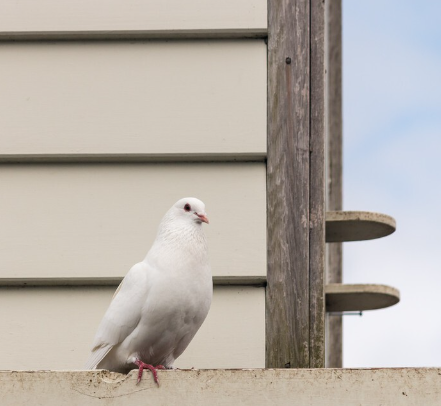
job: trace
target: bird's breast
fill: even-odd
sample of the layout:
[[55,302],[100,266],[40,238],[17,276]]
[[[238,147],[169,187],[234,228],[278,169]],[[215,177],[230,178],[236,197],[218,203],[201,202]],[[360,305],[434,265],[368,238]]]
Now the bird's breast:
[[177,270],[173,272],[164,272],[158,275],[155,279],[155,286],[152,286],[147,297],[143,311],[143,316],[149,319],[154,318],[158,315],[179,324],[181,320],[188,322],[192,320],[198,321],[201,317],[205,318],[211,303],[212,295],[212,279],[209,267],[204,269],[192,269],[191,271]]

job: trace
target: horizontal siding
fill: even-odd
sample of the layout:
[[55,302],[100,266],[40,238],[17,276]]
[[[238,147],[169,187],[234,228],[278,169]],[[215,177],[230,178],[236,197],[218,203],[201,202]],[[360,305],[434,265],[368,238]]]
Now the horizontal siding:
[[[113,295],[114,288],[104,287],[75,288],[0,288],[0,318],[2,322],[0,333],[0,369],[52,369],[57,370],[82,369],[88,356],[96,329]],[[178,359],[176,366],[183,368],[251,368],[264,366],[264,288],[217,287],[214,292],[213,304],[207,319],[185,353]]]
[[198,197],[205,202],[211,223],[204,226],[208,237],[213,274],[217,276],[245,276],[266,275],[266,168],[264,163],[222,163],[182,164],[60,164],[0,165],[0,209],[3,214],[0,232],[0,278],[83,278],[124,276],[133,264],[143,259],[154,240],[159,222],[164,214],[178,199],[188,196]]
[[0,147],[0,160],[53,157],[70,158],[93,157],[128,160],[135,158],[152,159],[176,158],[203,159],[212,156],[264,159],[266,151],[266,46],[263,40],[241,40],[237,41],[193,41],[169,42],[141,41],[0,43],[0,92],[7,96],[0,99],[2,141]]
[[173,35],[180,32],[189,33],[201,31],[205,33],[234,33],[261,34],[267,31],[267,2],[263,0],[243,0],[239,1],[229,0],[188,0],[184,1],[174,0],[163,1],[159,0],[96,0],[92,2],[85,0],[70,1],[66,0],[20,0],[3,0],[0,4],[0,36],[19,38],[24,36],[33,37],[40,35],[59,37],[65,35],[91,35],[99,33],[126,35],[132,33]]
[[215,287],[213,304],[209,314],[199,333],[195,337],[188,348],[176,362],[176,368],[264,368],[265,364],[265,288],[245,287]]
[[[32,277],[28,278],[22,277],[0,277],[0,287],[23,287],[27,286],[38,287],[44,286],[45,287],[88,286],[112,286],[116,288],[121,282],[124,277],[106,276],[92,276],[90,277]],[[267,280],[266,275],[247,275],[243,276],[239,275],[215,275],[213,278],[213,284],[217,286],[250,286],[261,287],[266,285]]]

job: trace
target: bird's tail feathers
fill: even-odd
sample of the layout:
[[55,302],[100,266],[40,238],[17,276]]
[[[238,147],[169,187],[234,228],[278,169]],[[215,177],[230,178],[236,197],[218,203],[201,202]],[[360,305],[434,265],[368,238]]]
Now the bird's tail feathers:
[[112,345],[107,345],[100,347],[96,347],[93,349],[91,354],[88,360],[85,365],[85,369],[89,370],[96,369],[97,365],[100,363],[113,347]]

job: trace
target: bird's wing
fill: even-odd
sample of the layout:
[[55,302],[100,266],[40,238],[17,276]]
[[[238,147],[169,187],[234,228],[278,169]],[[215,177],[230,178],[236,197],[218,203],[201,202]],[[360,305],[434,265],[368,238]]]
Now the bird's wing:
[[86,364],[86,369],[94,369],[113,347],[121,342],[131,334],[138,324],[141,317],[142,307],[145,301],[149,286],[146,279],[150,276],[147,263],[141,262],[132,267],[120,285],[115,293],[111,303],[104,316],[99,326],[94,340],[91,354]]

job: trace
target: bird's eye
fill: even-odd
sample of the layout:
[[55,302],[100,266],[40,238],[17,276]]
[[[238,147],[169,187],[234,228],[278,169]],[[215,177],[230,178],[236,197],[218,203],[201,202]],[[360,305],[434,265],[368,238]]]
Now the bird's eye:
[[185,203],[184,210],[188,212],[191,210],[191,206],[187,203],[186,205]]

